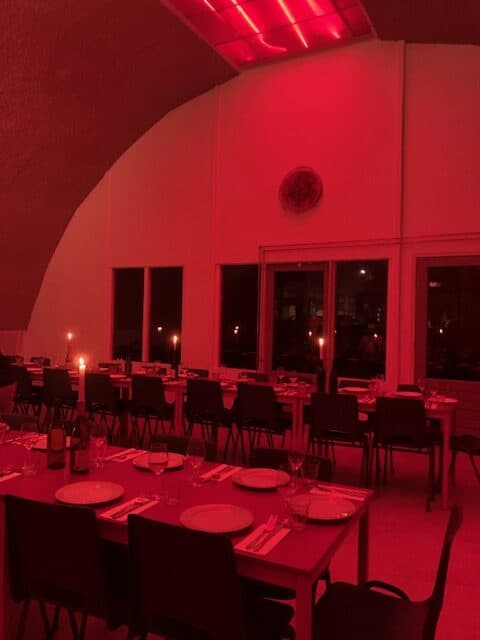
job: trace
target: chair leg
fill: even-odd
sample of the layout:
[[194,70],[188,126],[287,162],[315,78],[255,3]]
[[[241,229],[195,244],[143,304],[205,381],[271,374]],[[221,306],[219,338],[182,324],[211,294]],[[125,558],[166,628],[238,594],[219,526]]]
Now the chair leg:
[[454,449],[452,451],[450,464],[448,472],[449,475],[453,484],[455,485],[456,477],[456,463],[457,451],[458,450]]
[[74,640],[84,640],[86,635],[87,621],[88,619],[86,614],[82,614],[80,624],[80,628],[78,628],[77,621],[73,610],[69,609],[67,610],[71,629]]
[[480,472],[477,467],[475,462],[474,457],[472,453],[469,453],[469,458],[476,477],[478,482],[480,483]]
[[22,640],[25,631],[26,623],[28,615],[30,603],[30,599],[26,599],[23,603],[17,630],[17,640]]
[[46,640],[50,640],[54,636],[58,629],[60,607],[58,606],[55,607],[54,616],[51,624],[49,620],[45,604],[43,601],[38,601],[40,611],[45,631],[45,636]]

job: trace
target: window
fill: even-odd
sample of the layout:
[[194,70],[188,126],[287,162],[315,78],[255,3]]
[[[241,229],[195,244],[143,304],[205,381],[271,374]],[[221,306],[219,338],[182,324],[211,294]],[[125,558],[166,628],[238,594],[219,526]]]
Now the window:
[[315,372],[319,363],[319,355],[318,338],[323,336],[324,304],[324,271],[322,267],[303,270],[294,270],[290,267],[276,270],[274,276],[273,326],[272,369],[309,373]]
[[[150,330],[150,353],[149,357],[151,361],[171,362],[173,353],[173,335],[181,336],[182,308],[183,268],[179,267],[151,268],[151,305]],[[178,345],[179,352],[178,357],[180,360],[181,339]]]
[[256,369],[257,363],[257,325],[258,303],[258,265],[229,265],[222,267],[222,295],[221,318],[220,361],[222,366],[249,369]]
[[336,269],[335,355],[333,366],[338,376],[369,378],[377,374],[385,374],[386,319],[388,264],[387,260],[339,262]]
[[426,338],[426,373],[429,378],[480,381],[480,339],[479,335],[480,317],[480,265],[466,264],[464,265],[432,266],[427,269],[426,294],[427,299]]
[[133,360],[141,360],[142,348],[143,289],[144,281],[144,270],[140,268],[122,268],[114,270],[114,303],[113,358],[129,358]]

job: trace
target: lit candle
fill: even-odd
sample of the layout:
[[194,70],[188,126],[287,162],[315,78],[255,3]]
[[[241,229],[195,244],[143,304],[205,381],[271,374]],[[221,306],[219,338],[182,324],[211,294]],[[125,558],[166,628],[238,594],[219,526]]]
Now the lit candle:
[[321,337],[318,339],[319,349],[319,359],[322,360],[323,360],[324,356],[324,339],[325,338]]
[[176,336],[175,334],[172,339],[173,340],[173,344],[174,350],[175,351],[177,350],[178,338],[177,334]]
[[78,402],[82,404],[82,407],[85,403],[85,378],[86,366],[84,357],[79,357],[78,361],[79,367],[79,372],[78,395]]
[[67,338],[68,342],[71,342],[73,338],[73,334],[72,332],[68,332],[67,334]]

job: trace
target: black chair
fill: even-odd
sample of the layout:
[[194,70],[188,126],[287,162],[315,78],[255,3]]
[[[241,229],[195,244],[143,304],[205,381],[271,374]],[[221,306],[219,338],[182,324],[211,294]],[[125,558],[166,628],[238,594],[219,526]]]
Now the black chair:
[[467,454],[478,482],[480,483],[480,471],[476,465],[474,458],[480,456],[480,437],[469,434],[453,435],[450,440],[450,448],[452,453],[449,474],[455,482],[456,457],[459,452]]
[[[453,506],[447,527],[433,591],[428,599],[418,602],[411,602],[406,593],[394,586],[383,582],[371,581],[359,586],[343,582],[333,583],[316,605],[314,617],[314,637],[323,640],[434,640],[438,621],[442,608],[452,542],[462,522],[462,514],[458,506]],[[390,596],[377,590],[389,592]]]
[[410,392],[421,393],[421,390],[419,386],[415,384],[414,384],[401,383],[397,385],[397,391],[402,392],[402,391],[406,392]]
[[34,416],[40,415],[43,399],[43,389],[38,387],[33,386],[31,376],[26,367],[19,365],[14,365],[12,368],[15,378],[17,384],[16,391],[14,398],[14,412],[20,412],[26,415],[32,410]]
[[[47,639],[51,638],[57,630],[60,609],[67,611],[74,640],[83,640],[86,636],[88,615],[106,619],[110,627],[118,626],[122,621],[122,614],[126,601],[126,556],[123,565],[123,577],[121,573],[121,551],[114,545],[106,545],[100,539],[98,522],[93,509],[37,502],[7,495],[5,499],[5,511],[11,591],[14,601],[23,603],[17,635],[18,640],[23,637],[30,604],[33,599],[38,601]],[[53,621],[49,620],[46,604],[55,606]],[[81,616],[79,626],[76,614]]]
[[125,408],[125,403],[119,398],[119,390],[114,387],[108,373],[87,372],[85,376],[85,395],[86,407],[91,419],[94,419],[95,415],[99,417],[101,422],[108,424],[107,418],[111,418],[111,422],[108,428],[108,438],[110,442],[114,441],[116,424]]
[[284,447],[286,432],[292,428],[291,416],[284,412],[281,405],[277,401],[273,387],[268,385],[243,383],[239,382],[236,399],[233,408],[237,430],[235,448],[240,438],[243,460],[246,461],[243,433],[247,433],[250,449],[261,444],[262,436],[265,436],[267,443],[270,447],[274,446],[274,435],[281,435],[281,443]]
[[[132,392],[130,406],[130,414],[134,433],[139,445],[143,447],[146,430],[150,439],[157,432],[160,424],[163,433],[165,433],[165,426],[164,421],[170,422],[170,430],[172,430],[175,410],[174,403],[166,402],[164,385],[161,377],[138,374],[132,375]],[[143,428],[140,432],[139,419],[143,421]]]
[[[169,434],[157,434],[152,436],[152,442],[164,442],[168,445],[168,450],[179,454],[186,455],[188,450],[188,445],[191,439],[190,436]],[[211,462],[215,461],[216,457],[216,443],[209,440],[204,440],[205,448],[205,460]]]
[[233,412],[225,408],[223,401],[223,392],[219,381],[200,378],[196,379],[187,379],[185,414],[187,422],[186,427],[186,435],[192,436],[195,424],[200,425],[202,438],[218,443],[218,429],[223,426],[229,430],[225,444],[223,459],[226,458],[228,447],[231,441],[235,454],[235,440],[232,433]]
[[205,533],[150,520],[131,514],[128,519],[129,553],[130,632],[128,638],[140,637],[145,640],[149,631],[177,640],[278,640],[295,637],[289,624],[294,612],[289,606],[272,601],[255,599],[248,596],[238,575],[231,541],[228,537]]
[[375,429],[375,442],[377,466],[377,483],[379,480],[380,466],[380,448],[384,448],[384,484],[386,483],[387,471],[387,457],[389,451],[400,451],[427,454],[429,459],[426,510],[430,511],[430,501],[434,499],[436,490],[435,475],[435,445],[438,440],[437,436],[428,425],[426,418],[423,400],[415,399],[379,397],[376,402]]
[[59,402],[62,409],[63,418],[66,418],[69,413],[72,414],[74,409],[76,409],[78,396],[77,392],[73,391],[69,374],[68,369],[44,367],[43,372],[43,402],[48,411],[52,410],[54,405]]
[[24,360],[23,356],[16,354],[14,355],[6,355],[4,356],[9,363],[12,364],[22,365],[24,361]]
[[347,394],[336,394],[316,393],[311,395],[310,426],[308,440],[308,449],[318,455],[331,453],[334,464],[335,462],[334,445],[362,448],[361,482],[368,484],[369,476],[372,435],[366,423],[360,422],[358,414],[358,402],[356,396]]

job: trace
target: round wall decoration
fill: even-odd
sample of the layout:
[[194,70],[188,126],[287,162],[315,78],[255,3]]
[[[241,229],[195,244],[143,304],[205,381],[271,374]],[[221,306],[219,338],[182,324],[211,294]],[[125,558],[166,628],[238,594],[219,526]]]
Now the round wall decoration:
[[311,167],[297,167],[289,172],[281,182],[279,190],[279,199],[284,210],[293,213],[303,213],[313,208],[318,204],[323,192],[323,186],[319,175]]

